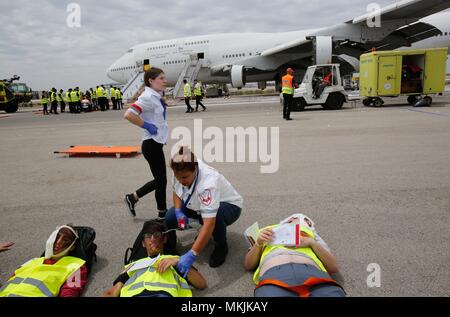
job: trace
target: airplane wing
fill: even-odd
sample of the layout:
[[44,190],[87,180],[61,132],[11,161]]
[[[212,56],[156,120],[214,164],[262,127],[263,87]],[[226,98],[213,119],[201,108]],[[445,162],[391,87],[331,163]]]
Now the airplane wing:
[[279,45],[261,52],[261,56],[268,56],[273,55],[277,53],[281,53],[281,52],[285,54],[294,53],[298,53],[302,51],[305,52],[310,51],[312,48],[312,42],[311,40],[303,39],[299,39],[283,44]]
[[[387,35],[380,40],[373,41],[369,40],[353,39],[338,40],[335,46],[336,53],[345,53],[358,58],[361,53],[366,52],[373,48],[389,50],[398,48],[404,46],[409,46],[413,43],[440,34],[440,30],[433,26],[423,22],[419,22],[420,19],[443,10],[450,8],[450,0],[404,0],[383,8],[379,12],[382,28],[384,24],[397,25]],[[279,45],[261,52],[261,56],[266,57],[284,54],[303,54],[310,51],[310,57],[313,53],[313,42],[308,37]],[[368,13],[355,18],[346,22],[342,25],[328,28],[320,30],[318,35],[327,35],[334,36],[341,28],[343,34],[347,32],[349,27],[360,31],[366,26],[365,33],[370,33],[372,30],[365,25],[369,19],[373,18],[374,13]],[[339,36],[345,39],[345,34]],[[313,36],[317,34],[310,34]]]
[[[382,8],[379,12],[375,12],[381,16],[381,22],[392,20],[400,20],[404,19],[416,21],[427,16],[444,10],[450,7],[450,0],[404,0]],[[372,12],[359,16],[345,23],[359,24],[357,25],[365,24],[367,20],[373,18],[374,13]]]

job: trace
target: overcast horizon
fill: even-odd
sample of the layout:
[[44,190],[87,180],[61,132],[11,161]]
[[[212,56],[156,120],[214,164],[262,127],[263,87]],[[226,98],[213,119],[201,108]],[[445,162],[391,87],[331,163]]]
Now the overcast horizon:
[[[117,0],[103,1],[80,1],[40,0],[32,2],[21,0],[0,3],[0,14],[2,25],[0,32],[0,79],[7,78],[17,75],[34,90],[44,90],[54,87],[65,90],[71,87],[79,86],[83,90],[98,85],[112,82],[106,75],[107,68],[131,47],[141,43],[190,36],[219,33],[264,32],[281,32],[323,27],[343,22],[366,13],[371,0],[354,0],[322,1],[322,9],[318,9],[315,2],[303,0],[277,0],[269,2],[253,0],[242,1],[232,0],[222,3],[194,0],[181,2],[177,0],[153,1],[134,0],[123,2]],[[67,18],[70,13],[66,9],[70,3],[77,3],[81,9],[81,27],[70,28],[67,24]],[[382,7],[397,2],[396,0],[381,0],[376,2]],[[450,72],[449,65],[446,72]]]

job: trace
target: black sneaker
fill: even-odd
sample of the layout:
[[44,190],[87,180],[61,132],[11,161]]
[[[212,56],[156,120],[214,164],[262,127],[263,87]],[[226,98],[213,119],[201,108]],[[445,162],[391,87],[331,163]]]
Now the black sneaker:
[[129,211],[134,218],[136,215],[134,207],[136,203],[134,196],[131,194],[126,194],[124,200],[129,210]]
[[167,211],[167,210],[163,211],[159,211],[158,214],[158,218],[156,220],[159,222],[165,222],[165,218]]
[[225,261],[226,257],[228,253],[228,247],[226,242],[224,243],[216,244],[215,248],[210,257],[209,263],[210,267],[214,268],[217,267],[221,266]]

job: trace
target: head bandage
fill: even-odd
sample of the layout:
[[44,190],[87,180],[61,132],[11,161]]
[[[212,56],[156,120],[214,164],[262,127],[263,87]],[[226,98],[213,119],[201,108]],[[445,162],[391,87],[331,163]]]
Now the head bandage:
[[286,223],[292,218],[298,218],[300,222],[301,227],[305,227],[311,229],[309,230],[315,231],[314,224],[314,222],[307,216],[303,214],[299,213],[295,214],[293,214],[288,217],[280,222],[280,224],[282,224]]
[[[55,231],[50,235],[46,243],[45,255],[45,259],[49,259],[53,257],[55,257],[59,258],[65,256],[71,249],[75,244],[78,238],[79,238],[77,234],[74,229],[68,226],[62,225],[64,226],[57,227]],[[55,244],[56,240],[59,231],[64,228],[65,228],[69,230],[74,234],[75,238],[72,244],[69,246],[64,250],[58,254],[53,254],[54,242]]]

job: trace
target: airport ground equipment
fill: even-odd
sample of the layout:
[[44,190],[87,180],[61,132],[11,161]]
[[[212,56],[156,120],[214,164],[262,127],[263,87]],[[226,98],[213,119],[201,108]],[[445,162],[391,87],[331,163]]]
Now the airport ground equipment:
[[114,156],[118,158],[125,157],[134,156],[140,154],[140,146],[70,146],[70,148],[65,150],[59,151],[55,151],[54,154],[65,154],[70,157],[74,156],[81,157]]
[[407,96],[409,104],[416,105],[422,105],[426,103],[431,106],[432,100],[430,95],[443,93],[445,88],[446,67],[448,50],[447,48],[438,48],[436,49],[425,49],[390,51],[377,51],[362,55],[360,59],[360,94],[363,98],[363,103],[366,107],[372,105],[376,107],[380,107],[384,104],[383,97],[392,97]]
[[19,104],[24,103],[30,102],[32,98],[32,91],[26,84],[22,83],[14,83],[14,81],[17,81],[21,78],[15,74],[12,78],[0,80],[0,109],[9,113],[13,113],[18,110]]
[[[308,67],[300,87],[294,90],[293,103],[293,111],[301,111],[308,106],[321,105],[324,109],[331,110],[336,110],[341,109],[344,103],[348,101],[348,95],[343,86],[340,71],[340,64],[324,64],[320,65],[315,65]],[[322,80],[332,70],[331,84],[325,88],[319,98],[315,98],[314,89],[315,85],[319,85]]]
[[2,81],[0,81],[0,110],[9,113],[13,113],[17,111],[19,103],[18,102],[14,95],[9,89],[6,83]]

